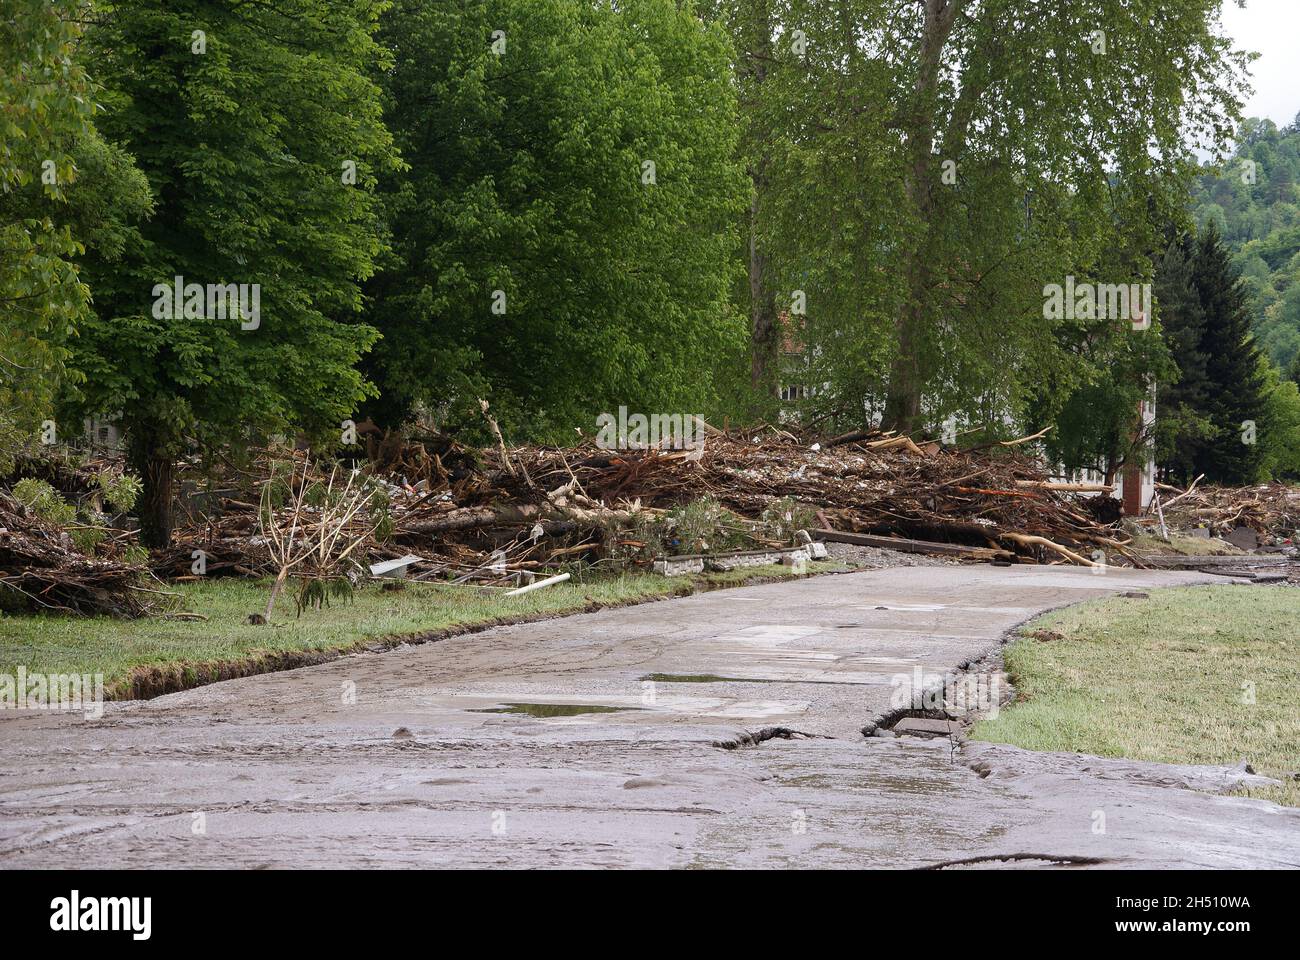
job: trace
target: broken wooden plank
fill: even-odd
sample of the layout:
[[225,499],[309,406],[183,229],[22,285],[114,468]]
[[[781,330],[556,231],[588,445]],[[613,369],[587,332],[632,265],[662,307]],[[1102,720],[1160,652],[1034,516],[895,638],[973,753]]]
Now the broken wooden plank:
[[1065,492],[1112,493],[1115,489],[1113,485],[1098,483],[1068,482],[1025,480],[1016,480],[1016,487]]

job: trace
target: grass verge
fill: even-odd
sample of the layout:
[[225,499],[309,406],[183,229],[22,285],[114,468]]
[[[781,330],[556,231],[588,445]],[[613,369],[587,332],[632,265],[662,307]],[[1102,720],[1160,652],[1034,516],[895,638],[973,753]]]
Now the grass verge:
[[1296,692],[1300,687],[1300,589],[1227,584],[1153,590],[1148,599],[1116,597],[1087,603],[1050,613],[1027,625],[1005,651],[1006,667],[1017,689],[1017,700],[995,718],[978,721],[971,734],[974,739],[1010,744],[1027,749],[1189,764],[1236,764],[1245,758],[1258,773],[1286,780],[1283,786],[1249,792],[1284,804],[1300,806],[1300,783],[1288,778],[1300,769],[1300,715]]
[[[176,585],[185,610],[206,616],[203,622],[157,618],[131,621],[51,615],[0,616],[0,674],[14,674],[20,664],[30,673],[103,673],[107,699],[145,698],[225,679],[314,664],[359,651],[389,648],[405,642],[425,642],[506,623],[516,623],[728,587],[799,576],[777,565],[682,577],[635,574],[563,583],[514,598],[468,586],[412,582],[392,593],[371,582],[357,591],[353,600],[294,616],[292,600],[284,599],[271,625],[249,625],[247,615],[264,609],[270,582],[220,579]],[[818,563],[813,574],[841,572],[848,568],[832,563]]]

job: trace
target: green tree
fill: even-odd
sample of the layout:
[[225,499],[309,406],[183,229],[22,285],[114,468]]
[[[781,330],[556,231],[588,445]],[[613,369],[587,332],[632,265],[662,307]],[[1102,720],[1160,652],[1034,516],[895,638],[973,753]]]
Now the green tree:
[[1293,379],[1284,379],[1278,370],[1265,358],[1261,358],[1260,365],[1266,398],[1266,412],[1260,436],[1261,475],[1273,479],[1300,480],[1300,385]]
[[1199,237],[1193,264],[1193,280],[1205,321],[1199,351],[1206,356],[1207,389],[1204,410],[1215,431],[1199,456],[1197,465],[1212,483],[1248,483],[1256,480],[1262,463],[1258,438],[1266,412],[1266,388],[1260,366],[1260,354],[1250,334],[1250,315],[1243,286],[1216,229],[1212,225]]
[[1213,432],[1213,426],[1204,413],[1210,387],[1206,370],[1207,358],[1202,349],[1206,318],[1194,280],[1195,240],[1184,236],[1170,244],[1158,265],[1154,290],[1162,332],[1178,373],[1160,384],[1157,396],[1156,460],[1165,476],[1186,482],[1191,479],[1204,442]]
[[387,121],[411,170],[384,185],[397,256],[368,287],[375,304],[368,316],[384,335],[368,366],[385,394],[375,416],[392,422],[421,404],[452,418],[478,418],[476,397],[489,395],[504,428],[516,435],[573,439],[573,427],[593,427],[596,415],[623,404],[638,410],[703,410],[713,394],[713,364],[744,335],[744,323],[730,302],[738,275],[736,226],[746,198],[743,172],[736,162],[736,110],[726,38],[675,0],[630,0],[614,5],[551,0],[489,0],[471,5],[398,0],[385,19],[383,41],[394,53],[395,68],[386,75]]
[[1300,350],[1300,209],[1297,205],[1295,183],[1300,180],[1300,130],[1291,125],[1279,131],[1271,121],[1249,118],[1241,123],[1233,156],[1223,167],[1205,165],[1192,200],[1197,222],[1203,225],[1213,218],[1242,272],[1257,342],[1276,364],[1286,370]]
[[[387,67],[386,53],[373,42],[384,0],[233,0],[222,5],[196,0],[133,0],[106,5],[87,35],[89,64],[104,89],[101,130],[134,153],[156,199],[155,214],[128,238],[116,263],[103,248],[88,251],[85,270],[95,292],[95,316],[81,328],[73,359],[86,381],[66,402],[69,417],[91,412],[121,415],[132,462],[144,481],[140,510],[142,540],[153,546],[168,542],[171,529],[172,464],[186,447],[238,443],[268,431],[302,429],[317,435],[338,427],[368,391],[355,365],[377,334],[354,321],[361,305],[360,282],[370,275],[383,246],[373,184],[397,165],[372,73]],[[214,293],[187,298],[179,314],[167,302],[174,276]],[[239,310],[228,285],[246,285]]]
[[1162,225],[1182,212],[1187,179],[1197,165],[1188,141],[1218,142],[1237,114],[1246,58],[1232,52],[1218,25],[1219,0],[1194,0],[1170,6],[1153,0],[1063,0],[1048,7],[1019,0],[931,0],[906,5],[867,0],[783,0],[774,4],[772,57],[758,102],[770,140],[771,201],[760,230],[770,230],[776,291],[805,291],[813,380],[834,385],[826,400],[852,418],[881,414],[886,425],[908,431],[957,409],[998,420],[1019,415],[1045,382],[1058,385],[1057,404],[1093,375],[1086,362],[1065,349],[1078,335],[1042,315],[1043,287],[1096,271],[1120,230],[1135,256],[1122,276],[1097,276],[1108,284],[1149,279]]
[[80,174],[75,155],[93,141],[91,83],[74,55],[79,33],[80,4],[71,0],[0,0],[0,474],[8,473],[16,447],[31,438],[39,422],[49,416],[54,393],[67,357],[67,341],[76,323],[85,315],[90,292],[78,275],[74,260],[83,248],[69,221],[68,194]]

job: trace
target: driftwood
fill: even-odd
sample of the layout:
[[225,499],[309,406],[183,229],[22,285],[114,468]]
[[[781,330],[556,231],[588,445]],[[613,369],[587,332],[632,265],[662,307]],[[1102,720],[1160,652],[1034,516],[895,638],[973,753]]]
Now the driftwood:
[[[864,537],[887,537],[895,550],[906,540],[947,546],[952,556],[973,559],[1037,557],[1044,549],[1075,564],[1092,566],[1087,554],[1099,547],[1137,563],[1111,516],[1103,523],[1091,514],[1100,498],[1078,499],[1076,493],[1107,492],[1105,485],[1054,482],[1041,462],[1021,451],[1025,437],[982,453],[948,450],[892,433],[857,431],[815,443],[774,427],[752,428],[734,436],[706,425],[707,445],[691,450],[606,450],[589,443],[573,448],[510,447],[493,431],[493,446],[472,452],[429,436],[422,442],[456,460],[456,469],[421,471],[420,479],[372,465],[390,500],[391,540],[366,547],[370,562],[414,553],[426,558],[411,575],[508,582],[520,571],[556,571],[559,564],[607,558],[650,560],[637,552],[660,540],[642,534],[658,525],[669,511],[708,498],[724,508],[729,521],[755,548],[788,542],[793,529],[769,528],[773,511],[806,511],[800,523]],[[236,492],[212,500],[215,510],[178,531],[176,546],[153,559],[170,576],[188,576],[194,549],[206,551],[209,574],[261,574],[271,567],[257,541],[257,488],[265,481],[250,475]]]

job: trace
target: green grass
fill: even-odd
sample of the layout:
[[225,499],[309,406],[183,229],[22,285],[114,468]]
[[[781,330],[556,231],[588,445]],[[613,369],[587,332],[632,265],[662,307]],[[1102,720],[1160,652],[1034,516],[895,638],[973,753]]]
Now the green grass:
[[[359,589],[351,602],[337,602],[321,610],[307,610],[295,618],[292,598],[282,595],[271,625],[249,625],[248,615],[264,610],[270,583],[220,578],[173,586],[183,597],[183,609],[206,616],[205,622],[156,618],[124,620],[53,615],[0,615],[0,673],[14,674],[20,664],[33,673],[102,673],[109,698],[153,695],[230,677],[296,666],[378,644],[394,644],[393,638],[434,633],[502,621],[518,621],[790,576],[788,568],[767,566],[674,579],[646,574],[593,578],[581,583],[571,581],[513,598],[475,587],[410,582],[403,591],[385,592],[372,582]],[[818,573],[843,571],[842,565],[823,563],[813,569]]]
[[[994,718],[977,722],[971,737],[1035,750],[1073,752],[1150,761],[1201,764],[1236,764],[1245,758],[1258,773],[1284,779],[1300,767],[1300,590],[1288,586],[1224,585],[1151,590],[1149,598],[1110,598],[1055,611],[1029,624],[1005,651],[1006,667],[1017,689],[1017,700]],[[1280,787],[1251,792],[1288,805],[1300,805],[1300,784],[1291,778]],[[1033,631],[1049,631],[1049,640],[1028,637]]]

